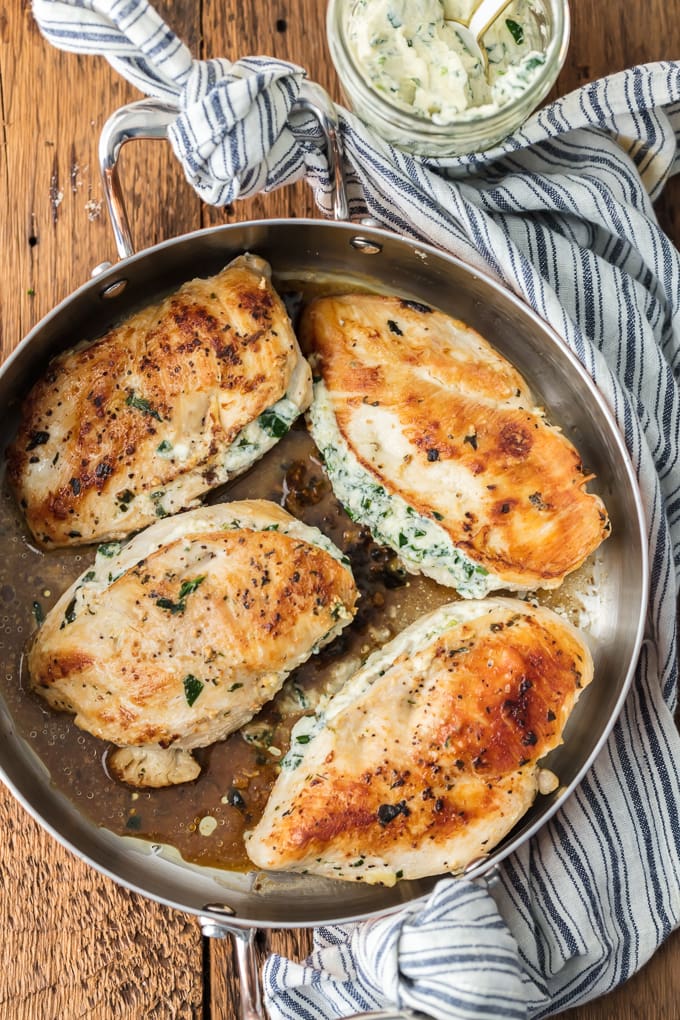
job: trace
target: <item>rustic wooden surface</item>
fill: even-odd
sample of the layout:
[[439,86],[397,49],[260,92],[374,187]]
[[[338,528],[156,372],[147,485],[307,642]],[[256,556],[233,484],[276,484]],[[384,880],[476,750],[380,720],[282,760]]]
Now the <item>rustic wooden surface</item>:
[[[4,789],[0,789],[0,1016],[9,1020],[193,1018],[224,1020],[237,1017],[238,994],[229,947],[218,942],[205,947],[193,920],[128,893],[88,868],[46,836]],[[37,320],[88,277],[92,266],[115,255],[95,163],[97,137],[104,120],[115,107],[139,96],[101,60],[59,53],[43,42],[33,23],[27,1],[0,2],[0,97],[2,121],[0,160],[0,236],[5,260],[0,278],[0,351],[4,358]],[[298,0],[229,4],[222,0],[166,0],[158,6],[198,57],[267,53],[302,63],[339,98],[324,39],[325,4],[318,0]],[[267,216],[314,215],[313,202],[303,185],[221,210],[202,208],[162,143],[142,143],[124,155],[123,170],[138,247],[205,225]],[[556,94],[635,63],[680,56],[680,20],[676,3],[651,0],[641,6],[614,0],[599,5],[573,0],[573,31],[569,59],[557,85]],[[562,1015],[569,1020],[674,1020],[680,1013],[680,934],[676,934],[635,978],[607,998]],[[673,181],[659,205],[659,216],[669,234],[680,243],[680,183]],[[269,946],[300,959],[308,951],[308,932],[271,933]]]

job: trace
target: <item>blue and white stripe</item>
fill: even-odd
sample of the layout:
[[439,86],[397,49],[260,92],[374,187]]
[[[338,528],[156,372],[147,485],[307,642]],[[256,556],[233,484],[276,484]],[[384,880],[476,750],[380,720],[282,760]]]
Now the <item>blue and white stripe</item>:
[[[533,840],[505,862],[492,897],[483,882],[442,880],[426,904],[350,929],[319,929],[311,958],[302,966],[273,956],[265,970],[267,1004],[273,1018],[318,1020],[396,1004],[442,1018],[542,1017],[606,992],[638,970],[680,920],[680,742],[672,719],[677,697],[676,597],[680,560],[680,255],[659,227],[652,205],[669,177],[680,169],[680,62],[667,62],[638,67],[586,86],[534,114],[516,134],[488,152],[447,160],[419,160],[387,146],[349,112],[339,109],[352,213],[367,214],[400,233],[434,243],[501,278],[560,333],[602,390],[619,424],[637,473],[649,524],[651,591],[648,630],[633,688],[607,745],[579,789]],[[307,176],[322,209],[329,208],[329,177],[312,118],[293,110],[304,70],[266,57],[198,62],[144,0],[33,0],[34,13],[46,38],[63,49],[102,54],[140,90],[176,102],[180,111],[170,137],[191,183],[205,200],[217,205]]]

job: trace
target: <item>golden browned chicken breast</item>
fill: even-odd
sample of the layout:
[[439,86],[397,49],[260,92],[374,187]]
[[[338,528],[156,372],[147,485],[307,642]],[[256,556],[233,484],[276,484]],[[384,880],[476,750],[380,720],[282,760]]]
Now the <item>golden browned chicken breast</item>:
[[95,342],[78,346],[55,358],[25,400],[21,427],[9,451],[9,477],[37,542],[48,547],[120,538],[160,518],[197,504],[197,497],[245,470],[276,443],[311,399],[311,378],[284,307],[271,284],[269,264],[254,256],[245,254],[212,278],[192,280],[159,304],[139,312]]
[[568,573],[578,568],[610,531],[603,501],[588,491],[578,452],[558,429],[547,424],[520,374],[471,328],[427,306],[394,297],[354,294],[317,299],[307,308],[301,323],[301,339],[318,380],[308,418],[335,492],[352,518],[368,526],[377,540],[395,548],[411,572],[427,574],[466,597],[481,597],[491,590],[505,587],[515,590],[558,587]]
[[118,542],[100,546],[93,568],[85,572],[54,606],[39,631],[27,659],[32,686],[53,708],[75,713],[75,723],[100,738],[124,747],[107,759],[111,770],[134,785],[163,786],[195,777],[200,769],[188,751],[218,741],[244,724],[279,690],[288,674],[340,631],[354,616],[357,592],[346,558],[319,530],[303,524],[272,503],[257,500],[221,504],[192,511],[150,526],[121,549]]
[[393,885],[395,881],[458,871],[493,848],[529,808],[540,785],[545,793],[556,777],[539,769],[538,761],[561,742],[563,729],[579,693],[592,680],[592,658],[577,631],[553,612],[511,599],[495,599],[449,604],[424,617],[375,654],[315,716],[302,718],[292,730],[291,744],[260,823],[246,835],[246,850],[258,867],[308,872],[347,880]]

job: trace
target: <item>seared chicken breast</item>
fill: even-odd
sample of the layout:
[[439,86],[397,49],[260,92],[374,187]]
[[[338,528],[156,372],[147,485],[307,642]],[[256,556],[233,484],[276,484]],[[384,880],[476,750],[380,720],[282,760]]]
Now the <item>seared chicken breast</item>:
[[276,443],[311,399],[311,377],[284,307],[271,284],[269,264],[256,256],[240,256],[213,278],[192,280],[159,304],[145,308],[95,342],[77,346],[54,359],[26,398],[19,432],[9,450],[9,476],[34,537],[43,546],[50,547],[121,538],[163,517],[195,505],[202,494],[245,470]]
[[27,658],[32,687],[55,709],[75,713],[75,724],[102,739],[126,748],[108,758],[109,768],[131,784],[161,786],[195,777],[199,770],[188,751],[218,741],[244,724],[279,690],[288,674],[340,631],[354,616],[357,591],[347,561],[329,539],[268,501],[253,500],[201,508],[155,524],[121,547],[116,542],[100,546],[94,563],[57,602],[38,632]]
[[461,871],[473,860],[490,852],[529,808],[538,790],[556,786],[556,777],[539,768],[538,761],[562,741],[562,732],[580,691],[591,681],[593,666],[588,649],[575,629],[554,613],[510,598],[451,603],[422,618],[374,655],[315,716],[302,718],[292,730],[290,746],[260,823],[246,835],[246,850],[258,868],[302,871],[347,880],[392,885],[397,880]]
[[478,598],[499,587],[520,591],[560,586],[566,575],[577,568],[610,532],[604,503],[585,489],[587,481],[578,452],[557,428],[549,426],[519,373],[477,333],[451,317],[420,304],[395,297],[355,294],[314,300],[302,316],[300,337],[318,379],[308,421],[335,492],[352,518],[368,526],[377,540],[394,548],[412,573],[423,573],[469,597]]

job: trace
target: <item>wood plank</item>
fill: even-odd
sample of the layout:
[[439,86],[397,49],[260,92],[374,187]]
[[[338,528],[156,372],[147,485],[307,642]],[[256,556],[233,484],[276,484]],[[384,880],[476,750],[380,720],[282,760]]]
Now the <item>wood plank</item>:
[[[210,946],[210,1020],[233,1020],[240,1015],[240,991],[233,945],[230,940],[212,940]],[[310,954],[312,942],[312,929],[307,929],[262,932],[258,940],[258,955],[261,963],[271,951],[288,958],[300,961]]]
[[[13,1020],[47,1020],[76,1018],[198,1018],[202,1016],[202,939],[194,920],[124,890],[85,865],[45,834],[2,787],[0,791],[0,831],[2,838],[0,920],[0,1016]],[[41,316],[88,278],[92,267],[106,258],[115,260],[113,240],[103,207],[96,157],[97,136],[108,114],[123,103],[141,97],[101,60],[60,53],[42,40],[30,14],[29,4],[14,2],[0,12],[0,66],[3,143],[0,170],[0,199],[4,264],[0,280],[0,324],[4,357]],[[136,238],[143,244],[200,225],[200,203],[189,189],[166,146],[146,144],[126,155],[125,173]],[[174,17],[186,37],[198,40],[200,23],[192,4]]]
[[0,831],[2,835],[0,921],[0,1015],[8,1020],[49,1020],[87,1017],[98,1020],[111,1017],[198,1020],[202,1015],[201,940],[193,918],[154,903],[115,885],[52,840],[18,805],[0,785]]

